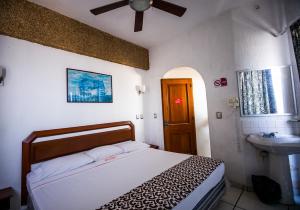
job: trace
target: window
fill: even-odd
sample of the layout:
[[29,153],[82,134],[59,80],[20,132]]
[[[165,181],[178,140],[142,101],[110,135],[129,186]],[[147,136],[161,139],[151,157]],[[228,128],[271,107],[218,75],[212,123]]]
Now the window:
[[291,70],[289,66],[285,67],[281,67],[269,69],[261,70],[253,70],[241,71],[237,72],[239,89],[241,116],[266,115],[273,114],[282,115],[286,115],[295,114],[296,110],[295,108],[294,93]]
[[243,113],[241,114],[246,115],[271,114],[277,113],[275,97],[274,93],[273,80],[272,73],[270,69],[268,70],[252,71],[238,72],[239,85],[240,93],[241,93],[242,105],[241,109]]
[[293,43],[295,54],[297,64],[299,73],[300,71],[300,19],[292,25],[290,29],[291,29],[291,32]]

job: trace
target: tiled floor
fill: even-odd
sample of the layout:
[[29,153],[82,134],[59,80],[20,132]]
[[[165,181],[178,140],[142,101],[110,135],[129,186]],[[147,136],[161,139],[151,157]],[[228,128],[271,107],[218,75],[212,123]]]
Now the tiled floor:
[[253,192],[248,192],[237,188],[231,187],[227,189],[225,195],[224,195],[219,204],[214,210],[300,210],[300,206],[289,206],[277,204],[278,205],[267,205],[261,202]]

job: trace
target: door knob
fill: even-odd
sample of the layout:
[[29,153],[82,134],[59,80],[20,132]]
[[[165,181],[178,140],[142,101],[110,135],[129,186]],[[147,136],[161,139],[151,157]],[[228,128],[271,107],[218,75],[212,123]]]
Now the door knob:
[[169,125],[168,122],[164,122],[163,124],[164,126],[168,126]]

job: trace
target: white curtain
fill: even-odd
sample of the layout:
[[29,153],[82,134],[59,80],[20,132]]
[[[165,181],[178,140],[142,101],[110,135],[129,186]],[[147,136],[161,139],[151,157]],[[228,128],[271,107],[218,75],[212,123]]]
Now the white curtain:
[[238,76],[239,82],[239,90],[241,98],[240,97],[241,103],[241,110],[243,115],[254,115],[269,114],[273,114],[277,113],[276,102],[274,92],[271,70],[259,70],[255,71],[251,71],[239,72]]

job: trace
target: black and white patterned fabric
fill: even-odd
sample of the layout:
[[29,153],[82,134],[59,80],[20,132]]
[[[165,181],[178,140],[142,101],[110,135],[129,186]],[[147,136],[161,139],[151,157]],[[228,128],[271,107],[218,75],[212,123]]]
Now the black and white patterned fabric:
[[172,209],[184,199],[208,177],[223,161],[220,161],[205,157],[197,156],[192,156],[150,180],[146,182],[120,197],[111,201],[111,202],[100,207],[99,210],[110,210],[115,209],[119,210],[134,209]]

